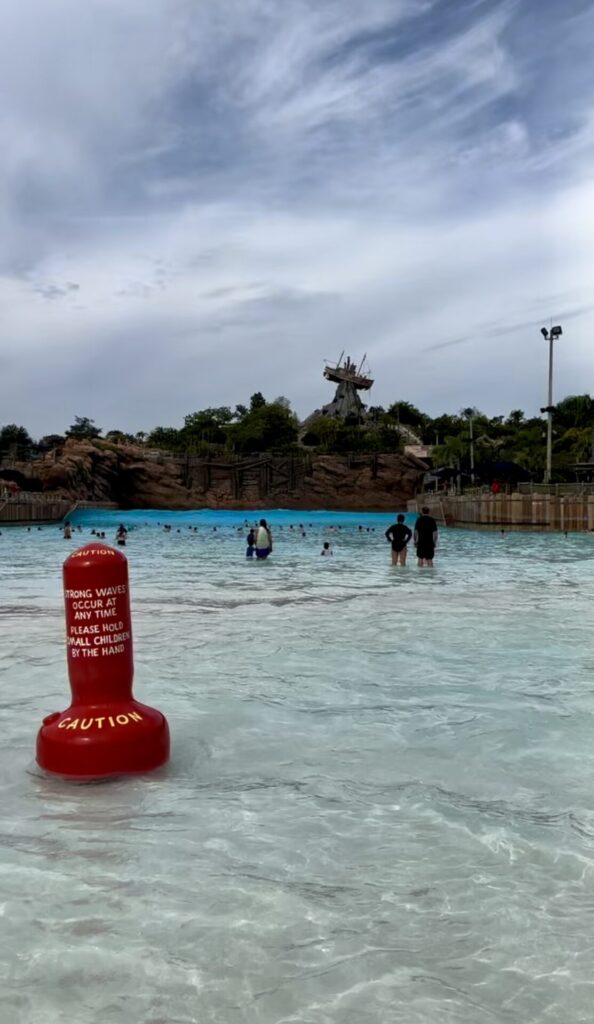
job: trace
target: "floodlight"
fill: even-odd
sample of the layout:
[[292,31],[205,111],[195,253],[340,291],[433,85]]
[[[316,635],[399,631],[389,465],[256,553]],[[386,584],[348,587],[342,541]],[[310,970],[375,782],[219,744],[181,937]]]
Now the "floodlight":
[[556,337],[561,336],[563,332],[561,327],[562,326],[558,325],[551,328],[551,335],[552,337]]
[[548,330],[544,327],[541,328],[541,333],[546,340],[548,337]]

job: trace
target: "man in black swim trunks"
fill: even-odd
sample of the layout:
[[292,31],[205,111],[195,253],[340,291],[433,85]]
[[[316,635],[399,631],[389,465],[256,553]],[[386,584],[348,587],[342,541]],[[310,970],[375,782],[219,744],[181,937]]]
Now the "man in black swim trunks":
[[405,566],[407,553],[407,545],[412,535],[412,531],[405,525],[405,516],[402,514],[398,514],[396,523],[389,527],[385,534],[392,547],[392,565],[398,565]]
[[423,507],[415,525],[414,536],[414,542],[416,546],[418,562],[418,567],[432,567],[436,544],[437,544],[438,532],[437,524],[434,518],[429,514],[429,508]]

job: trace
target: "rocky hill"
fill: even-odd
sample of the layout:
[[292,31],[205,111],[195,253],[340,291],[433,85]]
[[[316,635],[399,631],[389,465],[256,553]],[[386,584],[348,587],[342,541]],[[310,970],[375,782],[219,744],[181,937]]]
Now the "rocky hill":
[[300,509],[391,510],[404,507],[414,494],[426,468],[424,464],[414,457],[396,454],[364,455],[355,457],[299,454],[292,456],[252,455],[232,461],[185,456],[173,457],[141,447],[117,445],[102,441],[84,441],[68,440],[62,450],[34,462],[15,464],[11,476],[28,489],[58,492],[72,499],[116,502],[125,508],[189,509],[201,507],[243,509],[281,507]]

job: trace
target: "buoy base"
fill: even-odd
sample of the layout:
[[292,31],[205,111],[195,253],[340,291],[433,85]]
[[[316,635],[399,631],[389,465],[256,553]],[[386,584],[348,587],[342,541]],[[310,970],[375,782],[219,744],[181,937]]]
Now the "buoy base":
[[145,773],[161,767],[169,759],[170,741],[168,724],[162,712],[130,699],[117,704],[85,706],[73,705],[61,713],[57,712],[45,718],[37,736],[36,759],[40,767],[50,773],[77,780],[106,778],[117,775]]

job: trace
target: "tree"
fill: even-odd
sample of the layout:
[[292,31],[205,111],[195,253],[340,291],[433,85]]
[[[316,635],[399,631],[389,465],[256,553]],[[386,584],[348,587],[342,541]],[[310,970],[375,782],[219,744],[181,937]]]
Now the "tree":
[[87,417],[83,417],[75,416],[75,421],[66,432],[66,437],[73,438],[80,440],[91,440],[100,437],[102,430],[96,427],[94,420]]
[[426,431],[427,439],[431,443],[435,442],[436,437],[443,438],[447,436],[455,436],[466,429],[464,421],[458,415],[443,414],[431,420],[430,420]]
[[118,444],[133,443],[135,439],[133,435],[119,430],[110,430],[105,435],[105,439],[114,442]]
[[274,403],[265,403],[249,413],[240,423],[234,424],[229,428],[229,438],[238,450],[247,452],[282,451],[290,450],[297,443],[299,423],[296,416],[284,407]]
[[251,396],[250,403],[250,412],[254,412],[262,408],[266,405],[266,401],[264,397],[261,392],[256,392]]
[[306,432],[303,436],[302,441],[304,445],[322,448],[326,451],[330,451],[334,450],[334,446],[338,435],[340,431],[340,424],[338,420],[330,416],[319,415],[308,423]]
[[506,422],[509,426],[517,427],[521,425],[525,420],[525,415],[522,409],[515,409],[510,412]]
[[592,441],[592,433],[590,428],[572,427],[554,439],[553,454],[559,457],[555,460],[558,464],[567,463],[571,464],[588,461],[591,455]]
[[241,420],[248,414],[248,410],[246,406],[242,404],[235,405],[234,416],[234,420]]
[[468,443],[460,436],[451,436],[446,436],[444,444],[435,447],[433,454],[433,458],[435,466],[444,465],[442,466],[456,467],[465,463],[468,458]]
[[558,403],[553,414],[555,425],[566,430],[573,428],[591,428],[594,423],[594,402],[589,394],[574,396],[569,396]]
[[387,415],[392,419],[399,423],[409,426],[422,428],[426,424],[427,419],[426,415],[419,410],[416,406],[406,401],[397,401],[390,406],[387,411]]
[[65,442],[65,438],[63,435],[49,434],[50,435],[45,435],[38,441],[38,447],[43,451],[49,451],[55,448],[63,446]]
[[189,447],[195,447],[204,442],[220,445],[227,443],[227,428],[233,419],[233,413],[229,407],[210,407],[195,413],[187,415],[184,419],[184,426],[181,433]]
[[5,451],[14,451],[18,455],[22,450],[27,452],[33,447],[33,441],[25,427],[9,424],[0,428],[0,452]]
[[198,429],[203,429],[206,424],[207,428],[214,426],[218,427],[223,426],[231,422],[233,418],[233,414],[230,407],[207,407],[206,409],[187,415],[184,419],[184,424],[185,428],[193,430]]
[[176,451],[180,449],[181,445],[181,432],[175,428],[158,426],[149,433],[146,441],[147,446],[172,451]]
[[478,408],[474,407],[464,407],[460,412],[460,416],[467,421],[473,421],[479,419],[485,420],[485,422],[487,418],[483,415]]

